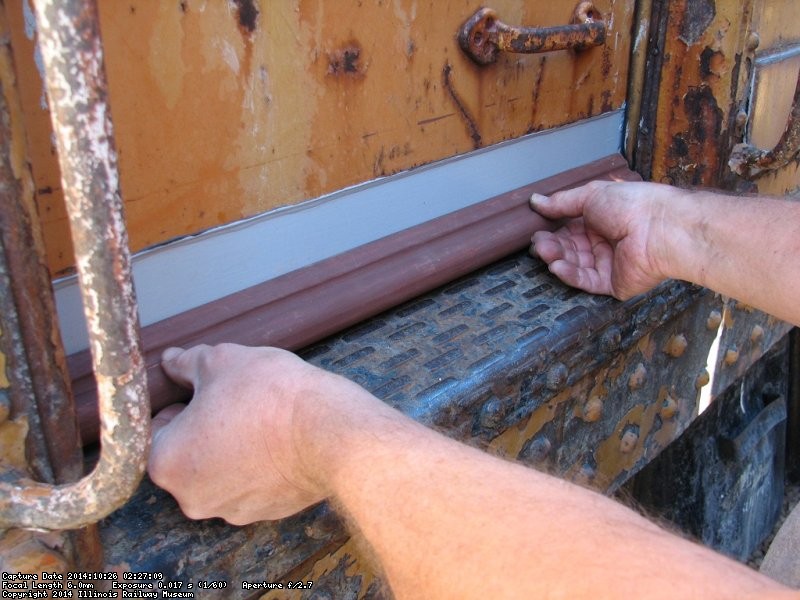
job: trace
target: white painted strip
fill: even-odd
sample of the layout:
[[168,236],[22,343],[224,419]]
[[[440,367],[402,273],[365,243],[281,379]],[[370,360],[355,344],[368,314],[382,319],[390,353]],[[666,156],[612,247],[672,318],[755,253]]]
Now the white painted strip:
[[[133,259],[133,271],[142,325],[148,325],[270,279],[511,190],[585,164],[620,151],[624,110],[620,110],[551,131],[538,133],[353,187],[296,206],[279,209],[139,253]],[[54,282],[57,306],[66,352],[71,354],[88,347],[80,297],[76,277],[67,277]]]

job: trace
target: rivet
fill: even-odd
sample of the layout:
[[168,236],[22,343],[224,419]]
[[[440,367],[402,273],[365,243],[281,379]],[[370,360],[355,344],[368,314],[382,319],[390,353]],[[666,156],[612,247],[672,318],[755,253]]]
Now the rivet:
[[541,463],[547,458],[552,448],[552,443],[545,435],[538,435],[526,443],[520,454],[520,458],[527,460],[533,463]]
[[660,416],[665,420],[668,420],[675,416],[678,411],[679,406],[677,401],[670,395],[668,394],[664,399],[660,408],[659,411]]
[[494,429],[500,424],[504,415],[503,404],[498,398],[494,397],[484,404],[480,411],[479,421],[482,428],[489,429]]
[[697,377],[695,381],[695,388],[700,389],[706,386],[710,381],[710,374],[705,368]]
[[677,358],[683,355],[688,346],[688,342],[686,338],[683,334],[677,334],[670,337],[665,347],[664,352],[673,358]]
[[622,333],[618,326],[612,326],[605,331],[601,337],[600,342],[600,347],[603,352],[612,352],[618,349],[621,343]]
[[589,422],[595,422],[599,420],[602,415],[603,409],[603,400],[597,396],[592,396],[585,404],[583,408],[583,420]]
[[722,321],[722,314],[718,310],[714,310],[710,312],[710,313],[706,323],[707,329],[712,330],[717,330]]
[[638,363],[634,370],[629,379],[628,385],[630,390],[633,391],[640,389],[644,384],[646,380],[647,376],[647,369],[642,363]]
[[739,357],[739,351],[734,347],[727,350],[724,357],[724,363],[729,366],[734,364],[738,361]]
[[547,374],[546,383],[547,388],[552,391],[557,391],[563,388],[567,381],[568,377],[568,370],[565,364],[559,362],[553,365]]
[[765,333],[764,328],[759,325],[755,325],[751,331],[750,339],[752,343],[758,343],[763,337]]
[[621,437],[620,446],[620,451],[624,454],[630,453],[636,446],[639,438],[639,428],[635,425],[627,425],[624,429]]
[[751,32],[747,39],[746,44],[746,49],[751,52],[755,51],[759,47],[760,43],[760,38],[759,34],[755,32]]
[[740,128],[744,128],[747,122],[748,118],[748,114],[745,110],[740,110],[737,114],[735,120],[735,125]]

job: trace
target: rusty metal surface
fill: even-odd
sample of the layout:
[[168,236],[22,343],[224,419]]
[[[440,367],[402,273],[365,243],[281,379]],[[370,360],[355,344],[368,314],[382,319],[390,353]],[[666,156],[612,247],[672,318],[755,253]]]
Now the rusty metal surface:
[[680,0],[674,1],[654,0],[646,84],[637,154],[637,170],[647,179],[682,186],[733,187],[726,161],[735,142],[732,134],[746,81],[748,58],[745,51],[755,0]]
[[[711,311],[721,309],[721,302],[707,291],[673,281],[648,294],[625,303],[581,293],[560,284],[539,261],[519,253],[304,350],[301,354],[311,362],[352,379],[412,417],[455,437],[607,490],[614,489],[672,439],[691,421],[714,331],[705,328]],[[226,578],[239,598],[247,597],[240,586],[242,579],[276,581],[309,576],[319,561],[329,564],[332,584],[311,589],[325,597],[335,597],[365,573],[339,550],[347,534],[317,509],[285,521],[234,528],[217,521],[191,522],[185,519],[172,499],[146,480],[132,501],[101,523],[109,568],[124,565],[132,570],[163,571],[167,579]],[[675,349],[671,339],[678,333],[685,337],[683,352]]]
[[92,474],[75,483],[51,486],[23,478],[0,483],[0,528],[23,527],[55,530],[76,528],[99,519],[125,502],[140,481],[145,465],[149,439],[149,414],[142,357],[139,350],[137,322],[114,147],[96,6],[90,1],[55,2],[44,0],[36,4],[40,46],[47,76],[48,89],[81,286],[100,398],[102,454]]
[[522,27],[509,25],[499,20],[498,12],[490,8],[481,8],[470,17],[461,27],[458,33],[458,40],[461,48],[477,65],[486,65],[496,62],[501,52],[528,54],[543,53],[570,49],[578,51],[605,44],[607,29],[602,16],[592,2],[581,2],[576,8],[571,20],[572,24],[553,27]]

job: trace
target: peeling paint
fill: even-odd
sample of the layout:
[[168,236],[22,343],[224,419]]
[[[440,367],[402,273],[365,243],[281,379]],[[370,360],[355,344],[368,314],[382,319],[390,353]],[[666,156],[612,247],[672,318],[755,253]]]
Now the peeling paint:
[[716,9],[715,0],[691,0],[686,4],[686,8],[679,38],[682,41],[688,46],[694,45],[701,37],[714,20],[716,13]]

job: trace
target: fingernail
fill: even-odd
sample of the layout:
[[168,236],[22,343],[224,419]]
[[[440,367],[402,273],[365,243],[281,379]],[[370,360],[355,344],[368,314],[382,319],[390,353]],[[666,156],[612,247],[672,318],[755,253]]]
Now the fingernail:
[[178,357],[183,351],[181,348],[171,347],[164,350],[161,358],[162,362],[169,361],[174,359]]
[[533,208],[537,208],[535,207],[546,203],[549,201],[549,197],[537,193],[533,193],[530,198],[530,203]]

